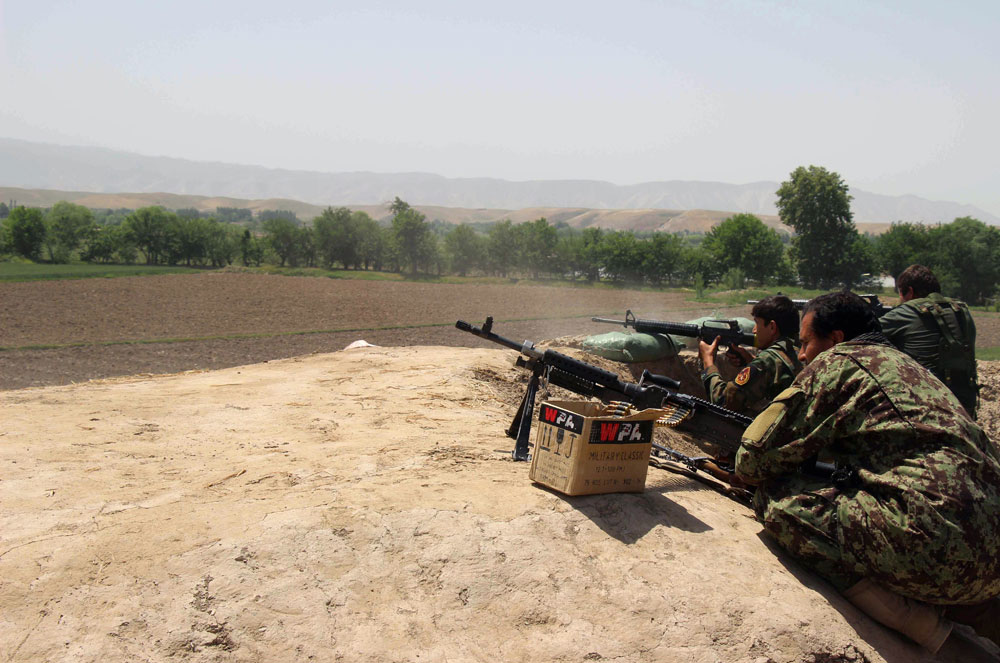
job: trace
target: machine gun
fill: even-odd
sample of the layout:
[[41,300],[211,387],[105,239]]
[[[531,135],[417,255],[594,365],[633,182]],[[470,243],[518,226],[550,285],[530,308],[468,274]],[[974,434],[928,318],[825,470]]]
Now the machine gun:
[[[894,308],[881,302],[878,295],[869,293],[857,295],[867,301],[877,319]],[[797,310],[801,311],[810,300],[806,299],[790,299]],[[746,305],[756,305],[761,300],[747,300]],[[777,295],[781,295],[780,291]]]
[[695,434],[718,445],[730,454],[736,454],[742,434],[752,419],[699,398],[677,392],[679,382],[668,377],[644,371],[638,383],[622,381],[616,374],[552,350],[539,350],[531,340],[518,343],[492,332],[492,315],[480,328],[461,320],[455,322],[458,329],[520,352],[516,365],[531,371],[531,378],[514,419],[506,433],[515,440],[514,460],[529,460],[530,429],[536,394],[541,380],[587,397],[594,397],[604,402],[622,402],[639,410],[653,408],[665,410],[659,423]]
[[650,334],[656,333],[667,334],[700,339],[708,343],[712,343],[716,337],[720,337],[720,344],[729,346],[740,345],[754,346],[754,335],[743,332],[736,320],[709,320],[701,325],[644,319],[637,319],[631,311],[627,309],[624,321],[600,317],[591,317],[592,322],[617,324],[633,328],[636,332]]

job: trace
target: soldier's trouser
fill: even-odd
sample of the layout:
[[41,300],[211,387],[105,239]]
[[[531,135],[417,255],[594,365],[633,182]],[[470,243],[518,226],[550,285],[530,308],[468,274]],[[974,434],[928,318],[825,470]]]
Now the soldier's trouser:
[[836,532],[837,506],[833,498],[837,492],[833,487],[803,493],[808,488],[796,479],[790,479],[779,484],[756,489],[753,503],[756,514],[767,532],[799,561],[827,580],[842,592],[864,578],[864,568],[858,568],[856,561],[845,556]]
[[995,541],[977,541],[981,533],[955,527],[943,520],[940,527],[920,526],[929,523],[937,523],[922,504],[921,520],[915,520],[915,507],[885,502],[862,490],[844,494],[816,477],[797,475],[758,487],[754,500],[755,511],[768,533],[801,562],[826,579],[841,591],[866,578],[899,595],[938,605],[975,604],[1000,595],[1000,562],[990,553]]

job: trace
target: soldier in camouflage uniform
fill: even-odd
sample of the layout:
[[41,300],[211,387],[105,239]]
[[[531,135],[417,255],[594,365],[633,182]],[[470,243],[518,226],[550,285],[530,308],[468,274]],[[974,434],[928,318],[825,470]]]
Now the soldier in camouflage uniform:
[[897,348],[908,354],[929,370],[952,390],[972,417],[976,418],[978,402],[977,368],[975,358],[976,327],[966,304],[941,295],[939,281],[927,267],[915,264],[910,266],[897,277],[895,284],[903,302],[880,318],[882,331]]
[[[802,323],[800,358],[809,365],[746,430],[736,461],[736,476],[757,487],[753,506],[766,531],[795,557],[829,581],[860,609],[934,651],[946,640],[953,620],[969,624],[980,634],[1000,643],[1000,534],[1000,456],[981,428],[970,418],[952,393],[913,359],[893,348],[879,331],[874,315],[865,300],[846,292],[820,296],[806,306]],[[820,453],[832,455],[837,468],[832,477],[800,470]]]
[[719,342],[717,338],[710,344],[700,341],[699,352],[703,367],[702,379],[710,401],[734,411],[754,416],[763,410],[777,394],[789,386],[802,367],[794,343],[799,327],[798,312],[790,299],[782,295],[774,295],[759,301],[752,310],[754,321],[755,346],[763,349],[753,358],[744,348],[733,348],[746,364],[731,383],[723,380],[716,365],[716,354]]

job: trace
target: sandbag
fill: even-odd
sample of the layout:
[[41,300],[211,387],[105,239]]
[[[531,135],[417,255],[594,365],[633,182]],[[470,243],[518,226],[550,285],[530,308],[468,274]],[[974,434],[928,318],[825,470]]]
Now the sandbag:
[[589,353],[616,361],[626,363],[649,362],[676,356],[680,349],[670,336],[662,334],[646,334],[615,331],[587,337],[582,344],[582,349]]

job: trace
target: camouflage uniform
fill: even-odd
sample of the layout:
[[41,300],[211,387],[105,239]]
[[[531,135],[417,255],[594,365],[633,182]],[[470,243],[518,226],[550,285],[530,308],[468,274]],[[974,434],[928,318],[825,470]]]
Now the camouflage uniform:
[[975,418],[978,398],[977,371],[975,355],[976,328],[966,304],[943,296],[939,293],[932,293],[928,297],[913,299],[892,309],[879,319],[883,332],[897,348],[908,354],[929,370],[952,390],[969,413]]
[[709,401],[734,411],[754,416],[762,411],[776,395],[789,386],[802,367],[792,340],[787,337],[782,337],[761,352],[745,367],[739,373],[734,381],[724,382],[716,366],[705,369],[701,375]]
[[[954,395],[914,360],[889,345],[879,333],[839,344],[818,356],[746,430],[736,462],[737,476],[759,484],[754,499],[755,512],[767,531],[799,560],[843,590],[865,577],[903,596],[937,604],[973,604],[1000,595],[1000,456],[981,428],[960,409]],[[832,478],[800,472],[801,465],[821,452],[831,454],[839,468]]]

